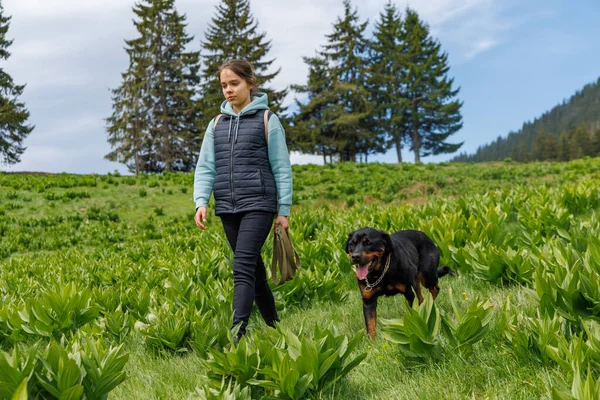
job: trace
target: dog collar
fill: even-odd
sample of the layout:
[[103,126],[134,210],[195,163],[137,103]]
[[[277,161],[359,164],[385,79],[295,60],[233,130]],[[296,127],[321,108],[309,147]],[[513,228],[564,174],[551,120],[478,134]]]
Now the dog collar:
[[380,283],[387,271],[389,267],[391,258],[391,253],[390,253],[387,260],[386,265],[383,272],[379,278],[378,277],[377,281],[372,284],[369,283],[367,277],[365,277],[366,284],[365,291],[369,292],[376,286]]

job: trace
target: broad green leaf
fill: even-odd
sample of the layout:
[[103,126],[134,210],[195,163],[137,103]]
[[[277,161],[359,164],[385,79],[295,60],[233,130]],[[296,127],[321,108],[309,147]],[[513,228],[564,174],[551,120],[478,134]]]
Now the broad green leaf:
[[28,380],[29,380],[26,376],[23,380],[19,385],[14,393],[12,397],[12,400],[28,400]]

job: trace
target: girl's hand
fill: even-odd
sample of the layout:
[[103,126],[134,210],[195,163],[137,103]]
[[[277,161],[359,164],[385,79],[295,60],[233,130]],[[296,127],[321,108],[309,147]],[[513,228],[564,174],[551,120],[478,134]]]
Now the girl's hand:
[[206,207],[200,207],[198,208],[194,218],[196,224],[199,228],[203,230],[207,230],[209,228],[202,223],[206,221],[206,215],[207,211]]
[[286,216],[277,216],[275,223],[274,230],[275,232],[277,228],[277,226],[281,226],[284,230],[288,231],[289,227],[288,217]]

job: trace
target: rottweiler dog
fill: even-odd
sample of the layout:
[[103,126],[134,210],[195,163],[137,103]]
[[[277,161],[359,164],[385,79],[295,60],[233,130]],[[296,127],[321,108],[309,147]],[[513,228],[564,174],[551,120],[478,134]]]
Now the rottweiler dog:
[[350,256],[351,262],[354,266],[363,301],[363,311],[368,335],[373,339],[376,331],[376,316],[377,298],[382,295],[390,296],[402,293],[411,306],[415,298],[415,293],[420,305],[423,300],[421,292],[421,284],[430,291],[434,300],[439,292],[438,279],[448,274],[454,275],[453,271],[447,266],[439,267],[440,253],[434,242],[423,232],[415,230],[402,230],[390,235],[383,231],[366,227],[350,233],[346,243],[346,253]]

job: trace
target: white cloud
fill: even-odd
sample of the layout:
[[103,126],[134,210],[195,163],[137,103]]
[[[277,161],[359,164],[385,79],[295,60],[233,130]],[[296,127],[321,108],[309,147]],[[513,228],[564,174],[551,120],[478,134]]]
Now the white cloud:
[[483,40],[476,41],[472,49],[465,54],[466,59],[471,59],[477,55],[499,44],[499,42],[493,39],[481,39]]
[[[302,56],[311,56],[326,43],[326,35],[332,33],[333,25],[343,12],[343,4],[341,0],[307,0],[300,2],[288,2],[268,0],[254,0],[253,11],[260,24],[260,28],[268,33],[268,37],[274,42],[270,55],[276,59],[274,67],[282,66],[282,71],[273,83],[277,87],[305,83],[307,68],[302,60]],[[499,19],[500,8],[488,0],[429,0],[427,1],[404,1],[396,2],[397,8],[403,13],[407,6],[417,11],[422,19],[429,24],[432,34],[440,40],[445,51],[452,50],[452,54],[458,62],[466,62],[482,52],[489,50],[502,42],[501,35],[506,29],[506,24]],[[370,20],[370,29],[379,18],[388,0],[356,0],[352,4],[357,8],[361,21]],[[293,98],[293,93],[285,100],[289,103]]]
[[69,18],[85,16],[97,16],[101,14],[110,14],[130,10],[132,4],[123,0],[103,0],[99,1],[85,0],[4,0],[4,8],[9,15],[17,15],[25,17],[24,18],[41,19]]

